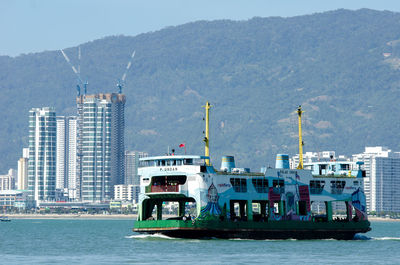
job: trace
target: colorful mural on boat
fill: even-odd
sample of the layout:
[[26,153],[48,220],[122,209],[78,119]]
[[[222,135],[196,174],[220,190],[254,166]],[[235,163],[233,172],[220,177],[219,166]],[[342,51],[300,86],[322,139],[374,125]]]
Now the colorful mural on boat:
[[204,218],[208,216],[217,216],[221,215],[222,212],[218,204],[218,201],[219,197],[218,192],[214,184],[212,183],[209,188],[208,190],[207,197],[208,201],[206,206],[201,210],[200,218]]

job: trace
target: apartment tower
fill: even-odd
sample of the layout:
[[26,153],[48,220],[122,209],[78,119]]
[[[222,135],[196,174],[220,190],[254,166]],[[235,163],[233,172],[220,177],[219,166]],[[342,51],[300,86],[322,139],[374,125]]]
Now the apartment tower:
[[34,200],[37,204],[43,201],[54,200],[55,196],[56,182],[56,116],[54,108],[48,107],[42,108],[34,108],[29,111],[29,145],[28,180],[29,197]]
[[393,152],[389,149],[381,146],[375,147],[365,147],[365,151],[359,154],[353,155],[353,161],[363,161],[366,172],[366,177],[364,183],[364,188],[366,196],[368,212],[374,212],[378,213],[389,212],[393,212],[400,213],[400,193],[398,192],[400,189],[400,152]]
[[125,151],[125,179],[124,184],[131,185],[140,185],[140,182],[138,174],[139,160],[139,158],[147,157],[148,153],[136,151]]
[[119,184],[123,184],[124,180],[124,117],[125,95],[113,93],[111,94],[105,94],[83,95],[77,97],[78,117],[77,121],[78,125],[77,153],[78,153],[78,174],[80,177],[81,197],[82,201],[91,202],[101,202],[110,200],[113,196],[113,186]]
[[29,148],[23,148],[23,155],[18,161],[18,182],[17,180],[19,190],[27,190],[28,188],[28,166],[29,152]]
[[77,117],[73,116],[56,116],[57,126],[57,147],[56,170],[56,189],[67,190],[69,199],[77,199],[77,194],[80,192],[77,192]]

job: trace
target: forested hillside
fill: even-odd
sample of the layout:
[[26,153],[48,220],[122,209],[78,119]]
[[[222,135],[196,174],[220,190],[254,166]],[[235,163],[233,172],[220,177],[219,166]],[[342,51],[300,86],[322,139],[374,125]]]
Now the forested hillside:
[[[165,154],[169,147],[178,149],[179,144],[185,142],[188,153],[203,154],[204,105],[207,100],[213,105],[211,112],[211,136],[210,149],[213,163],[219,168],[221,155],[234,155],[238,167],[251,167],[255,170],[264,165],[273,164],[276,153],[296,154],[297,150],[297,126],[294,111],[301,104],[305,112],[304,131],[305,151],[335,150],[339,154],[362,153],[364,146],[384,145],[400,152],[400,72],[400,13],[362,9],[357,11],[342,10],[289,18],[254,18],[247,21],[199,21],[135,36],[114,36],[82,44],[81,70],[83,79],[89,82],[88,93],[117,92],[116,83],[121,78],[133,49],[136,54],[123,91],[126,95],[126,149],[147,151],[151,154]],[[3,124],[0,128],[0,170],[5,173],[9,167],[15,168],[28,139],[28,112],[31,107],[54,106],[58,115],[75,114],[76,77],[58,50],[14,57],[0,56],[0,118]],[[78,66],[77,47],[64,49],[74,64]]]

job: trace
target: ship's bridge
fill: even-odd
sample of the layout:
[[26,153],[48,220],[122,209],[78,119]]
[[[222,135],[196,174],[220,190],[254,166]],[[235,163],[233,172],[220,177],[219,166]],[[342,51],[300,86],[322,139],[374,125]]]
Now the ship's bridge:
[[207,172],[206,159],[210,158],[206,156],[182,155],[171,155],[169,156],[160,156],[141,158],[139,160],[139,167],[138,172],[141,179],[141,185],[144,188],[143,193],[147,194],[164,193],[178,193],[187,194],[187,181],[189,176],[193,176],[199,173],[203,173]]
[[205,161],[210,157],[206,156],[184,155],[171,155],[167,156],[160,156],[140,158],[139,162],[140,160],[139,167],[167,167],[176,166],[191,165],[204,166],[206,165]]

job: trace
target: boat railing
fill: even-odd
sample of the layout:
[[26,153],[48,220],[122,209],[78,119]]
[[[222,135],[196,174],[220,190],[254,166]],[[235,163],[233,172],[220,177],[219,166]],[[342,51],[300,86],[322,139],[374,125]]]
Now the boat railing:
[[318,174],[314,174],[311,176],[318,178],[355,178],[357,177],[353,175],[349,176],[348,174],[321,174],[323,175]]
[[151,188],[151,192],[179,192],[179,186],[177,185],[152,185]]

